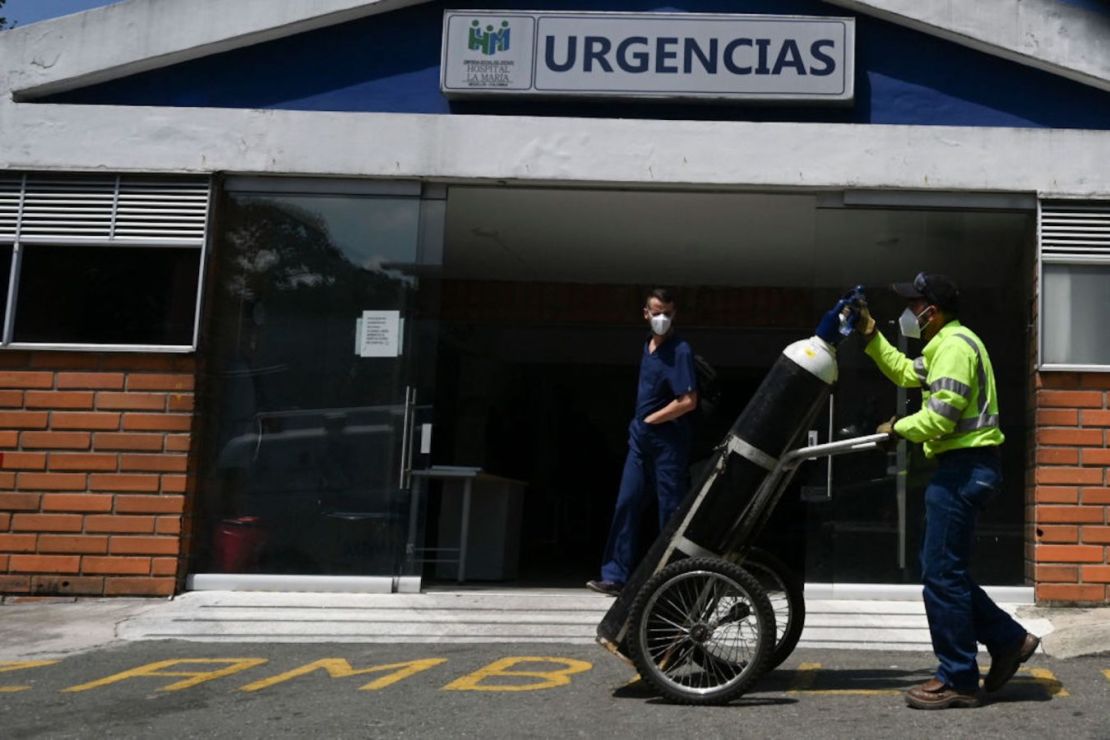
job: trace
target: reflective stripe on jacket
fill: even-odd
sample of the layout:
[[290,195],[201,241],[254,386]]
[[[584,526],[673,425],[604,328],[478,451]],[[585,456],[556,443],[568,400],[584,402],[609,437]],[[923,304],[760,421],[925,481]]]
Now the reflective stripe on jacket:
[[864,349],[885,376],[900,387],[922,387],[922,410],[896,421],[894,429],[901,436],[911,441],[924,443],[924,453],[930,458],[947,450],[1001,445],[1005,439],[1000,429],[997,390],[992,366],[985,347],[976,335],[957,321],[952,319],[924,347],[922,356],[911,360],[890,344],[878,331]]

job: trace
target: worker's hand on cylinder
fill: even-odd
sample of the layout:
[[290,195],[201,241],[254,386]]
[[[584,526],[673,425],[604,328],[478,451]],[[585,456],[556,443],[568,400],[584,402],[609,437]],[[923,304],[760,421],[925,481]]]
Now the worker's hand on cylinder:
[[858,332],[866,338],[870,338],[874,333],[876,329],[876,323],[874,319],[871,315],[869,309],[865,303],[858,308],[859,313],[859,317],[856,323],[855,327]]
[[895,446],[901,438],[894,430],[894,425],[898,418],[895,414],[889,420],[879,424],[876,429],[876,434],[887,434],[887,441],[880,443],[880,446],[889,449]]

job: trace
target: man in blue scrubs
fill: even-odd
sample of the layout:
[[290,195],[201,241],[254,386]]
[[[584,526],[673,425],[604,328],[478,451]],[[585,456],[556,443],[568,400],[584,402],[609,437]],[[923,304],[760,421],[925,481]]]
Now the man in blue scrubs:
[[599,580],[590,580],[586,586],[594,591],[616,596],[627,581],[636,564],[639,520],[651,494],[657,496],[660,530],[665,525],[687,492],[689,455],[693,433],[693,418],[688,414],[697,407],[698,394],[693,351],[688,343],[674,335],[675,300],[670,290],[659,288],[649,293],[642,313],[651,328],[652,336],[645,344],[641,361],[635,415],[629,426],[629,447]]

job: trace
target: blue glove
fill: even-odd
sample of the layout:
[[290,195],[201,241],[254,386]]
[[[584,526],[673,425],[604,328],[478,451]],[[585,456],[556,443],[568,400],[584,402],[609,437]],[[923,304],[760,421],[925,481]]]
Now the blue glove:
[[841,313],[853,303],[848,296],[839,300],[835,306],[823,315],[815,330],[815,335],[830,345],[835,346],[846,337],[840,332],[841,318]]

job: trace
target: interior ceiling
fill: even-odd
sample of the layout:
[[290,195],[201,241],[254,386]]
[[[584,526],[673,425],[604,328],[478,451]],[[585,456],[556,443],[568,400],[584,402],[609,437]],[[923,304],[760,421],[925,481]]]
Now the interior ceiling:
[[910,277],[920,269],[960,275],[976,274],[977,285],[992,286],[1013,278],[1012,269],[998,270],[1000,263],[1017,269],[1022,248],[1032,242],[1033,223],[1031,214],[963,211],[818,209],[815,195],[461,187],[451,187],[448,198],[444,272],[447,279],[630,284],[808,286],[843,287],[858,283],[879,284]]

